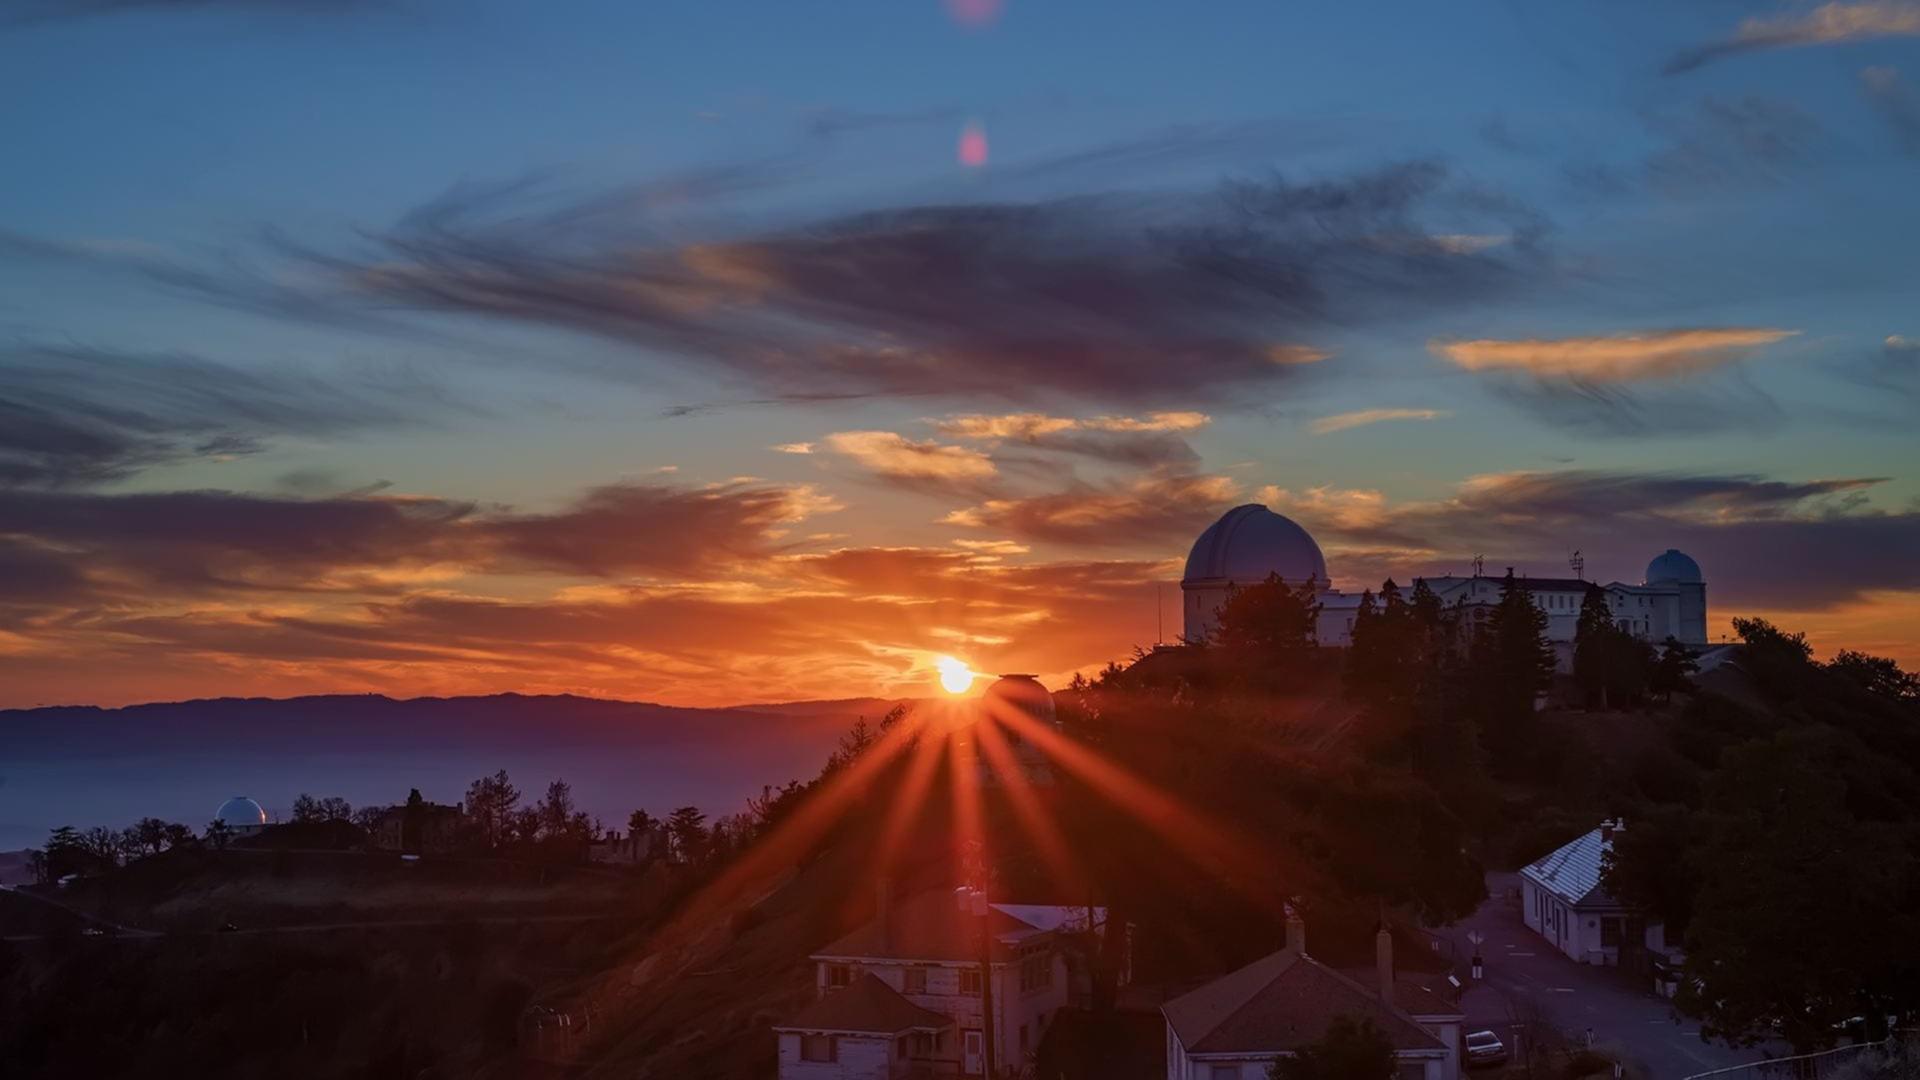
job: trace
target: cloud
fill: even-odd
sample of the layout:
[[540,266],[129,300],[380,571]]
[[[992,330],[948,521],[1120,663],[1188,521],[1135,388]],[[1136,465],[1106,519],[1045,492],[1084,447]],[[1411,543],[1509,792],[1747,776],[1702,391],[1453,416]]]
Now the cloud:
[[812,455],[815,450],[815,443],[804,441],[774,445],[771,449],[777,452],[793,455]]
[[1824,129],[1812,115],[1791,103],[1751,96],[1732,101],[1706,97],[1693,111],[1682,114],[1656,114],[1648,117],[1648,124],[1668,141],[1643,163],[1647,180],[1654,188],[1676,195],[1707,193],[1779,183],[1789,171],[1813,159],[1816,145],[1825,137]]
[[1713,603],[1820,609],[1856,600],[1870,591],[1920,589],[1920,569],[1907,554],[1920,542],[1920,511],[1884,511],[1871,506],[1869,492],[1886,479],[1860,476],[1793,482],[1742,474],[1640,473],[1568,470],[1499,473],[1471,478],[1442,499],[1393,503],[1377,491],[1312,488],[1297,493],[1275,488],[1260,493],[1271,505],[1303,522],[1329,550],[1330,568],[1344,580],[1343,550],[1387,554],[1360,560],[1370,572],[1415,573],[1460,572],[1476,552],[1536,575],[1561,575],[1566,551],[1581,548],[1595,574],[1637,582],[1647,559],[1669,545],[1689,552],[1705,567]]
[[824,444],[832,451],[847,457],[879,476],[915,485],[936,488],[976,486],[997,476],[998,471],[990,458],[976,450],[927,440],[913,440],[894,432],[868,430],[833,433],[825,437]]
[[[689,179],[679,203],[672,184],[639,185],[592,200],[561,200],[525,185],[462,186],[339,251],[281,241],[269,253],[292,264],[259,269],[240,259],[209,268],[105,256],[17,236],[0,243],[16,257],[93,261],[220,304],[383,331],[410,312],[455,313],[592,334],[634,346],[632,362],[648,372],[667,361],[751,387],[759,397],[909,395],[1031,403],[1062,401],[1193,406],[1282,385],[1326,353],[1309,344],[1320,332],[1376,316],[1488,301],[1533,285],[1550,265],[1542,218],[1516,202],[1453,180],[1442,165],[1418,161],[1338,179],[1295,181],[1280,177],[1224,184],[1211,191],[1043,198],[1024,202],[919,204],[755,228],[727,224],[729,200],[775,182],[780,167],[752,164]],[[1512,235],[1499,247],[1459,254],[1434,235]],[[701,242],[668,241],[672,235],[706,234]]]
[[1314,434],[1327,434],[1388,421],[1413,420],[1432,420],[1452,415],[1446,411],[1430,409],[1406,408],[1372,408],[1331,415],[1317,419],[1310,425]]
[[1543,378],[1577,379],[1602,384],[1673,378],[1701,373],[1741,360],[1760,348],[1799,333],[1793,330],[1757,327],[1687,328],[1551,339],[1431,341],[1430,350],[1469,371],[1520,372]]
[[1920,101],[1902,80],[1897,70],[1889,67],[1868,67],[1860,73],[1862,92],[1895,135],[1903,151],[1909,154],[1920,154]]
[[1239,486],[1228,477],[1177,474],[1155,475],[1124,482],[1077,485],[1065,491],[1021,497],[989,499],[976,506],[956,510],[943,519],[947,524],[998,529],[1023,539],[1084,547],[1140,548],[1144,545],[1167,544],[1182,547],[1237,496]]
[[1920,4],[1909,0],[1865,0],[1861,2],[1829,2],[1804,13],[1746,18],[1730,38],[1677,53],[1663,69],[1669,75],[1692,71],[1710,62],[1755,51],[1852,42],[1887,37],[1920,36]]
[[987,442],[997,447],[1010,444],[1045,452],[1071,454],[1109,463],[1148,468],[1197,465],[1199,458],[1181,435],[1207,427],[1212,422],[1208,414],[1192,411],[1155,412],[1143,417],[1115,416],[1072,418],[1036,413],[954,415],[935,421],[936,429],[946,437]]
[[208,490],[115,494],[24,490],[0,491],[0,544],[67,564],[102,602],[130,603],[147,594],[179,596],[263,593],[391,592],[425,580],[462,575],[558,574],[591,577],[707,573],[777,554],[776,528],[838,509],[840,504],[811,487],[738,482],[699,488],[654,484],[615,484],[592,489],[568,506],[546,513],[524,513],[438,498],[365,492],[306,499]]
[[120,479],[146,468],[198,458],[218,460],[259,452],[267,441],[282,435],[322,436],[381,426],[423,423],[451,407],[439,390],[410,376],[382,380],[295,372],[284,369],[243,369],[188,356],[128,354],[94,349],[40,346],[0,351],[0,486],[66,486]]

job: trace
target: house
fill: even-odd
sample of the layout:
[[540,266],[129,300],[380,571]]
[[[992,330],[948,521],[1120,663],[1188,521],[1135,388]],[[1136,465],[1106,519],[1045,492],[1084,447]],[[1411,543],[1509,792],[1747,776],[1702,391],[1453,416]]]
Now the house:
[[[774,1028],[778,1038],[780,1080],[830,1080],[983,1074],[987,1055],[983,988],[991,990],[995,1067],[1013,1073],[1028,1061],[1061,1008],[1086,1004],[1087,974],[1071,959],[1073,936],[1104,926],[1103,908],[991,903],[983,917],[964,912],[951,891],[935,890],[898,901],[882,901],[877,918],[813,954],[817,999]],[[990,939],[989,981],[982,983],[982,923]]]
[[643,865],[664,854],[667,845],[665,830],[657,828],[622,834],[615,830],[607,830],[601,839],[590,843],[587,850],[587,859],[591,863],[636,866]]
[[1371,1021],[1394,1047],[1397,1080],[1458,1080],[1460,1073],[1460,1028],[1465,1016],[1453,1002],[1393,968],[1391,936],[1383,928],[1376,938],[1376,970],[1364,981],[1332,968],[1306,954],[1304,922],[1288,917],[1286,947],[1164,1004],[1167,1054],[1166,1080],[1264,1080],[1271,1063],[1321,1039],[1336,1018],[1344,1016]]
[[421,801],[413,806],[401,805],[392,807],[379,814],[368,830],[371,845],[378,849],[433,854],[447,854],[459,850],[467,824],[461,803],[447,805]]
[[1614,837],[1626,827],[1619,820],[1610,820],[1521,869],[1522,914],[1526,925],[1575,961],[1596,965],[1619,966],[1623,955],[1645,957],[1665,952],[1664,928],[1659,922],[1649,923],[1605,892],[1601,880],[1603,859],[1612,849]]

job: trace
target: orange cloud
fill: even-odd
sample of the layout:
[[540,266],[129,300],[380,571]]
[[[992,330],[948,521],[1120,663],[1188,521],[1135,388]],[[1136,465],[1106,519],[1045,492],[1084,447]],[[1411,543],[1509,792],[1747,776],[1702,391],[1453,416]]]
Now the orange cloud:
[[1470,371],[1520,371],[1543,377],[1558,377],[1612,383],[1695,374],[1741,359],[1757,349],[1795,335],[1799,331],[1768,328],[1704,328],[1549,339],[1430,341],[1429,350]]
[[877,474],[895,478],[946,481],[978,481],[993,478],[998,471],[986,455],[968,448],[914,440],[893,432],[868,430],[834,433],[826,437],[825,444],[834,451],[850,458]]
[[1402,408],[1373,408],[1336,414],[1320,418],[1312,423],[1311,430],[1316,434],[1328,434],[1383,422],[1403,420],[1431,420],[1452,415],[1446,411],[1430,409]]

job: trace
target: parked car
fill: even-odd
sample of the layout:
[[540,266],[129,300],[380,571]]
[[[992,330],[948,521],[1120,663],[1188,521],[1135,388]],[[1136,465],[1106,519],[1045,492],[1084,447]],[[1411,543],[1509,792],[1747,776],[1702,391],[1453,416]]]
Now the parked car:
[[1501,1039],[1492,1030],[1482,1030],[1470,1033],[1465,1037],[1466,1053],[1466,1064],[1470,1067],[1499,1065],[1508,1061],[1508,1051]]

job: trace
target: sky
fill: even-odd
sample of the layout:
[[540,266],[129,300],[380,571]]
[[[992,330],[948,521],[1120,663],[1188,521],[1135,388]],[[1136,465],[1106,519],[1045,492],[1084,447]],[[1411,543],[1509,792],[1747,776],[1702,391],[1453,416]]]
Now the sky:
[[1317,4],[934,0],[793,4],[323,0],[0,0],[0,707],[322,692],[591,694],[695,705],[929,692],[941,657],[1058,682],[1177,634],[1179,568],[1194,535],[1229,506],[1258,500],[1309,528],[1343,588],[1486,565],[1557,576],[1577,548],[1591,577],[1638,582],[1648,558],[1676,546],[1703,565],[1716,640],[1735,614],[1764,614],[1817,645],[1920,658],[1920,0]]

